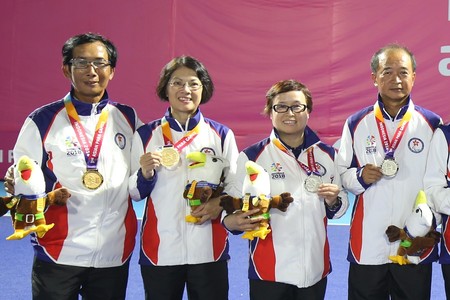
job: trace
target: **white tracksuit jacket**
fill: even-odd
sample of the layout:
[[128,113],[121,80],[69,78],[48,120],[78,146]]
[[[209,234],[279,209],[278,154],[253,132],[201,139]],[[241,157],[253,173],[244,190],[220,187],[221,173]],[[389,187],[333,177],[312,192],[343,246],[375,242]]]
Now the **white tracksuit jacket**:
[[[273,140],[277,138],[274,130],[269,137],[247,148],[241,152],[238,159],[236,179],[233,185],[232,195],[236,197],[242,197],[242,184],[246,175],[245,164],[248,160],[252,160],[263,167],[270,175],[271,196],[278,195],[284,192],[290,192],[294,199],[285,213],[273,208],[269,211],[271,216],[270,223],[271,233],[264,239],[256,238],[249,243],[250,255],[249,278],[259,280],[272,281],[291,284],[301,288],[312,286],[331,273],[330,252],[327,234],[327,218],[338,218],[345,214],[348,204],[347,193],[341,189],[339,195],[343,204],[335,211],[330,211],[325,206],[323,198],[319,198],[317,194],[306,191],[304,185],[307,174],[299,165],[295,157],[285,153],[274,144]],[[323,182],[336,184],[341,187],[341,183],[334,160],[335,149],[321,142],[315,133],[306,126],[305,133],[305,148],[297,159],[308,166],[306,149],[312,147],[318,171],[322,176]]]
[[442,218],[442,234],[439,263],[443,264],[450,264],[450,229],[449,225],[450,205],[450,190],[449,186],[450,182],[450,163],[449,159],[450,147],[450,124],[445,125],[441,125],[435,132],[432,139],[427,161],[426,174],[425,172],[424,182],[425,190],[429,204]]
[[[220,218],[197,225],[185,221],[185,216],[190,213],[190,207],[183,195],[187,181],[188,172],[186,154],[195,151],[205,151],[226,158],[230,163],[230,168],[226,171],[225,191],[235,171],[235,164],[238,152],[233,132],[225,126],[212,120],[205,118],[199,111],[185,124],[188,132],[199,124],[199,134],[180,154],[181,163],[176,169],[172,170],[162,167],[156,170],[156,174],[149,182],[143,178],[140,168],[139,160],[143,153],[156,151],[158,147],[165,145],[162,132],[161,118],[139,128],[134,137],[132,149],[132,174],[129,183],[131,197],[135,200],[146,199],[141,231],[141,247],[139,263],[143,265],[154,265],[163,266],[205,263],[228,259],[228,234],[220,222]],[[186,133],[182,126],[171,116],[168,109],[164,118],[168,121],[174,144],[180,140]]]
[[[423,188],[423,184],[427,155],[430,148],[430,142],[434,131],[441,121],[439,116],[432,112],[414,105],[412,100],[408,99],[408,104],[401,109],[396,117],[392,118],[384,111],[383,104],[379,98],[378,103],[382,111],[389,139],[393,137],[398,124],[410,106],[412,110],[412,117],[394,155],[399,167],[398,173],[392,178],[384,177],[379,181],[371,185],[366,185],[363,181],[361,176],[363,167],[369,163],[380,166],[385,156],[374,114],[374,106],[370,106],[349,117],[344,126],[338,154],[338,163],[343,185],[350,192],[356,195],[351,222],[349,248],[347,259],[351,262],[367,265],[378,265],[390,263],[389,256],[397,254],[399,242],[390,243],[385,233],[388,226],[393,225],[403,228],[407,217],[412,211],[418,191]],[[428,262],[435,261],[437,257],[437,248],[421,255],[422,262]]]
[[137,222],[128,191],[128,179],[130,175],[130,158],[132,137],[136,128],[142,124],[132,107],[111,102],[106,91],[103,99],[97,104],[87,104],[74,99],[72,100],[88,137],[91,142],[100,113],[104,109],[109,109],[109,114],[99,158],[98,169],[105,181],[97,190],[90,190],[82,185],[82,177],[86,169],[85,157],[68,117],[63,100],[60,100],[37,109],[25,120],[14,148],[14,160],[17,161],[20,156],[27,155],[38,162],[44,172],[47,192],[62,186],[68,188],[71,194],[66,206],[50,206],[45,213],[46,223],[55,223],[54,227],[42,238],[38,238],[33,234],[32,240],[37,258],[48,262],[83,267],[113,267],[123,265],[131,255],[134,248],[137,229]]

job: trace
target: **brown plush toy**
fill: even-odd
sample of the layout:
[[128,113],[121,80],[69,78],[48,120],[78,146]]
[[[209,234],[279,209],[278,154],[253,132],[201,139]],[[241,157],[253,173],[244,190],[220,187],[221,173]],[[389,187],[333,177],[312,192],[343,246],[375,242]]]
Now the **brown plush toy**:
[[419,191],[412,214],[407,219],[403,229],[393,225],[389,226],[386,231],[386,234],[390,242],[401,241],[396,256],[389,256],[390,260],[401,265],[408,264],[418,264],[420,261],[420,255],[438,243],[442,235],[433,228],[433,214],[427,203],[426,197],[424,191]]
[[22,156],[14,167],[14,196],[5,197],[1,197],[0,213],[5,214],[9,209],[13,221],[14,233],[5,239],[12,240],[22,239],[30,233],[35,231],[39,238],[44,236],[47,231],[53,228],[54,224],[46,224],[44,212],[45,208],[50,205],[65,205],[70,195],[68,189],[64,188],[57,189],[47,194],[45,192],[45,181],[42,171],[35,161],[26,156]]
[[[202,152],[191,152],[186,155],[186,158],[191,162],[188,166],[188,180],[183,195],[184,198],[188,200],[189,205],[192,211],[193,210],[202,204],[207,202],[210,198],[214,198],[220,196],[223,190],[222,184],[222,177],[225,167],[226,169],[229,165],[228,161],[224,158]],[[185,220],[190,223],[195,223],[199,222],[199,219],[190,215],[186,215]]]
[[252,161],[247,161],[245,165],[247,174],[244,179],[242,194],[244,196],[240,198],[232,197],[228,195],[222,197],[220,204],[229,215],[237,210],[246,211],[256,208],[259,208],[259,212],[251,216],[253,217],[261,219],[258,230],[245,232],[241,238],[252,240],[256,237],[263,239],[272,231],[268,229],[270,216],[269,211],[272,208],[276,208],[284,212],[293,201],[291,194],[286,192],[275,196],[270,197],[270,181],[268,173],[259,165]]
[[[253,210],[251,209],[258,208],[266,211],[262,213],[265,213],[272,208],[276,208],[283,212],[285,212],[292,201],[293,203],[293,198],[290,193],[286,192],[279,195],[274,196],[271,198],[263,197],[263,199],[260,199],[254,201],[250,201],[254,198],[247,194],[244,198],[237,198],[226,195],[221,198],[220,204],[228,214],[230,214],[238,210],[242,210],[244,206],[244,202],[248,202],[248,210]],[[249,199],[245,199],[246,197],[250,197]],[[263,200],[261,201],[258,202],[258,200]]]
[[6,214],[9,210],[9,208],[5,204],[10,202],[12,197],[0,197],[0,217]]

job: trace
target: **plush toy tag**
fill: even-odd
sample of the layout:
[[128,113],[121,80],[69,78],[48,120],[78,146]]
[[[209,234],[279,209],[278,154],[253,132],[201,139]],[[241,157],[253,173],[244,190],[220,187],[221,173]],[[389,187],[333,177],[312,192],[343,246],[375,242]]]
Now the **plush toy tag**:
[[44,198],[41,198],[37,199],[37,206],[36,208],[38,212],[43,212],[44,210],[45,204],[45,200]]
[[245,212],[249,210],[250,194],[247,193],[243,198],[243,204],[242,211]]
[[187,198],[190,199],[192,199],[193,195],[194,197],[195,190],[197,183],[195,180],[191,183],[191,185],[187,194]]

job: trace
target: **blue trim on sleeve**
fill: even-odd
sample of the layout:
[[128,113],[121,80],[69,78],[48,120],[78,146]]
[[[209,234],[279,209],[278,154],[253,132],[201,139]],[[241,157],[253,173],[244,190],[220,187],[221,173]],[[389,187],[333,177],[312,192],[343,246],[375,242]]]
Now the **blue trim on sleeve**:
[[221,146],[223,150],[224,148],[225,140],[230,129],[226,126],[216,121],[212,120],[208,118],[204,118],[205,122],[206,123],[220,136],[221,140]]
[[122,104],[118,103],[111,103],[110,101],[110,104],[115,106],[125,117],[128,121],[129,124],[134,132],[135,132],[137,128],[136,129],[137,117],[135,111],[133,108],[127,105]]
[[154,130],[160,126],[161,126],[161,121],[162,120],[158,119],[146,124],[145,124],[138,128],[137,131],[141,139],[143,146],[144,150],[144,152],[147,147],[147,146],[151,139]]
[[64,108],[64,104],[63,100],[59,100],[52,103],[46,105],[37,109],[30,114],[29,117],[36,125],[39,131],[41,142],[42,151],[42,155],[40,164],[44,175],[46,186],[45,190],[48,192],[52,190],[55,183],[57,179],[53,171],[48,168],[46,163],[49,159],[47,152],[44,148],[43,142],[46,136],[48,131],[53,123],[55,116]]
[[441,119],[440,116],[435,113],[431,111],[426,109],[419,106],[415,106],[415,110],[421,114],[425,119],[431,128],[432,128],[433,132],[438,128],[441,123]]
[[356,173],[358,182],[361,184],[366,191],[372,184],[366,184],[363,179],[362,176],[362,172],[364,167],[360,168],[358,168]]
[[234,231],[228,229],[225,224],[224,221],[229,215],[228,215],[224,217],[221,223],[222,223],[222,224],[226,230],[234,235],[238,235],[243,233],[243,231],[234,230]]
[[250,146],[243,150],[244,154],[245,153],[249,160],[256,161],[259,156],[264,150],[266,146],[270,144],[270,138],[266,138]]
[[342,201],[339,202],[341,203],[337,206],[335,208],[331,209],[325,204],[326,214],[327,218],[329,219],[333,219],[334,215],[339,211],[342,206]]
[[142,171],[143,170],[139,169],[137,175],[137,188],[139,191],[141,199],[143,199],[149,196],[154,188],[157,181],[158,174],[155,169],[154,171],[154,175],[151,179],[147,179],[143,177]]
[[364,118],[366,115],[370,114],[373,110],[373,105],[371,106],[369,106],[359,111],[348,118],[347,121],[350,133],[351,133],[352,141],[354,140],[354,133],[356,129],[359,124]]

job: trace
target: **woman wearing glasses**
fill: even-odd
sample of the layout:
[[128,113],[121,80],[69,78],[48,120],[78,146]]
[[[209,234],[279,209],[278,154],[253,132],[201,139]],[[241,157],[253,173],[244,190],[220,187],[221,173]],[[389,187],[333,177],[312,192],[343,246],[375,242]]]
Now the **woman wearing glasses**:
[[[272,120],[273,129],[269,137],[247,148],[240,153],[237,163],[237,172],[231,195],[239,197],[245,174],[245,164],[249,159],[260,165],[269,173],[270,179],[271,195],[277,195],[286,192],[290,192],[294,200],[285,212],[273,209],[270,212],[270,226],[271,232],[265,239],[255,238],[249,243],[250,261],[249,271],[250,287],[250,299],[288,299],[324,299],[326,287],[326,277],[331,271],[329,252],[326,230],[327,218],[339,218],[344,214],[348,206],[347,193],[342,189],[339,175],[334,162],[335,149],[321,142],[318,137],[307,125],[312,109],[312,95],[306,86],[296,80],[285,80],[274,84],[266,94],[266,105],[263,112]],[[238,212],[226,216],[222,222],[232,233],[255,230],[259,227],[258,219],[247,218],[255,211],[248,211],[244,213]]]
[[[212,198],[191,211],[188,202],[183,196],[188,177],[188,162],[186,155],[192,152],[200,152],[226,159],[229,163],[229,167],[224,169],[223,185],[226,192],[231,177],[234,173],[238,152],[233,132],[225,126],[203,116],[198,105],[208,102],[213,94],[214,86],[206,68],[197,59],[187,56],[181,56],[170,61],[162,70],[157,88],[157,94],[161,100],[168,101],[169,107],[164,116],[141,127],[135,135],[132,147],[132,175],[129,182],[130,194],[134,200],[147,199],[142,223],[140,261],[146,299],[182,299],[185,284],[189,299],[228,299],[228,275],[227,262],[229,258],[227,232],[221,225],[219,216],[222,210],[219,204],[219,197]],[[197,223],[187,222],[184,218],[190,214],[197,219]]]

